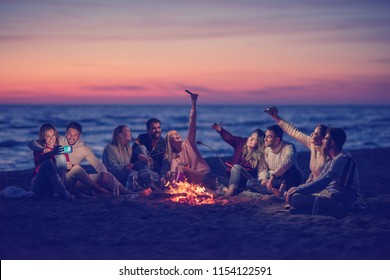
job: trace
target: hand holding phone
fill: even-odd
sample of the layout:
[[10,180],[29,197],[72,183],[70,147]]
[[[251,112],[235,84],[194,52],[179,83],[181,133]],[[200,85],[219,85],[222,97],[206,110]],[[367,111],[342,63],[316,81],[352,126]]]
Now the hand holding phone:
[[58,155],[63,153],[63,147],[59,145],[55,146],[54,147],[51,151],[51,154],[54,155]]

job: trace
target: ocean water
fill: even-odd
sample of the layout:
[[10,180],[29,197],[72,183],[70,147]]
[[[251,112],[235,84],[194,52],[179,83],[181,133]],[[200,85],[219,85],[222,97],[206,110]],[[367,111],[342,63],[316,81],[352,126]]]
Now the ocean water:
[[[32,153],[26,145],[29,140],[37,138],[40,125],[46,122],[52,122],[63,136],[67,122],[76,121],[81,123],[83,127],[82,139],[90,146],[97,156],[101,158],[104,146],[110,141],[112,132],[117,125],[126,124],[131,128],[134,139],[138,134],[146,132],[145,121],[153,116],[159,118],[162,122],[163,136],[168,130],[176,129],[184,138],[187,134],[190,105],[169,106],[165,105],[84,105],[80,106],[70,105],[0,105],[0,171],[28,169],[33,167]],[[305,133],[310,134],[318,123],[345,129],[347,136],[346,150],[362,149],[384,147],[390,147],[390,106],[278,106],[280,115]],[[198,104],[197,131],[197,139],[210,146],[213,150],[201,145],[199,149],[204,157],[211,157],[217,154],[221,156],[232,156],[233,150],[211,127],[212,123],[222,121],[225,128],[235,135],[248,136],[254,129],[259,128],[264,130],[268,126],[276,123],[264,111],[265,105],[250,105],[226,106],[204,105]],[[296,145],[298,151],[306,151],[305,147],[293,139],[286,135],[285,140],[292,142]]]

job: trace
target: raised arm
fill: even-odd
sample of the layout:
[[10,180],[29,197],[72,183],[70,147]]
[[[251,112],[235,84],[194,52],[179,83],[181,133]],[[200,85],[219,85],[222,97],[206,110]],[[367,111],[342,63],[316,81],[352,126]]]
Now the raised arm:
[[218,132],[223,140],[234,148],[241,142],[244,138],[232,135],[229,131],[225,130],[221,125],[221,124],[214,123],[211,128]]
[[306,147],[310,148],[310,136],[302,132],[286,121],[278,115],[278,110],[276,107],[272,107],[268,112],[268,113],[277,123],[283,130],[285,132],[290,136],[295,139],[302,143]]

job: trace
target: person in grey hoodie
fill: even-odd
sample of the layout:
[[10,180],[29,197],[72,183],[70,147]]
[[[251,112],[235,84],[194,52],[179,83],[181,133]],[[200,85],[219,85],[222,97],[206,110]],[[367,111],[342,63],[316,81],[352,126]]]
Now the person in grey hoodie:
[[342,148],[346,140],[346,135],[343,129],[337,128],[328,128],[327,132],[322,142],[323,149],[330,156],[331,160],[326,163],[320,175],[313,181],[290,188],[287,193],[286,198],[286,202],[294,208],[314,213],[337,215],[342,214],[356,206],[361,202],[360,187],[357,163],[351,155]]
[[[118,190],[120,194],[125,194],[129,193],[119,181],[110,173],[107,170],[103,163],[97,158],[89,147],[81,139],[82,126],[76,122],[72,122],[67,125],[65,137],[60,136],[59,143],[62,146],[72,146],[72,153],[67,154],[69,159],[66,163],[57,162],[57,164],[66,164],[67,171],[66,176],[66,185],[69,190],[73,191],[76,189],[88,192],[92,190],[99,193],[109,193],[107,189],[111,191]],[[85,160],[96,170],[97,174],[88,174],[80,164]],[[28,146],[34,150],[43,148],[35,141],[31,141]]]

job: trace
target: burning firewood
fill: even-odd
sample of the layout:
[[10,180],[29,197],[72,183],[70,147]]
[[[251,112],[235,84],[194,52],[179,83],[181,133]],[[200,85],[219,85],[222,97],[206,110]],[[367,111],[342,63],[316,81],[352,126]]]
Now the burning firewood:
[[166,185],[169,189],[167,193],[171,195],[170,200],[174,202],[192,205],[213,204],[215,203],[214,197],[212,193],[205,192],[205,187],[203,187],[199,184],[191,184],[186,180],[181,182],[168,182]]

